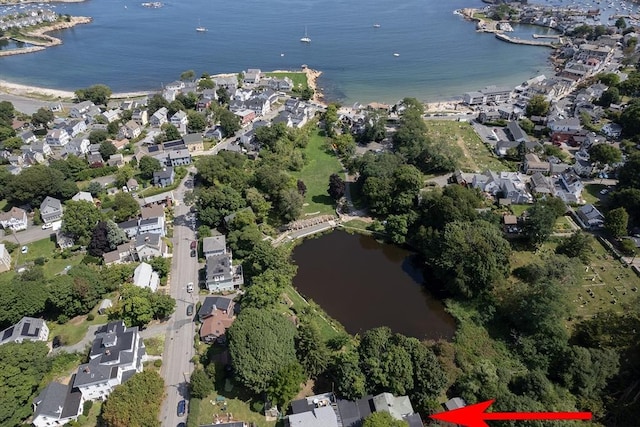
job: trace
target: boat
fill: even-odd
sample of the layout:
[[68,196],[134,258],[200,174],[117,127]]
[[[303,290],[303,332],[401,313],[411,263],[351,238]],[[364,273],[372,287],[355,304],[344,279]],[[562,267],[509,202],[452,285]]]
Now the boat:
[[311,41],[311,40],[308,36],[307,32],[307,28],[305,25],[305,31],[304,38],[303,36],[300,40],[300,42],[306,43],[310,43]]
[[381,26],[381,25],[376,23],[376,24],[373,25],[374,28],[380,28]]
[[399,57],[401,55],[398,53],[393,53],[394,58],[395,57]]
[[199,32],[206,32],[208,31],[207,28],[202,26],[200,20],[198,20],[198,26],[196,27],[196,31]]
[[161,2],[155,1],[157,2],[145,2],[140,4],[144,7],[151,8],[160,8],[164,6],[165,5]]

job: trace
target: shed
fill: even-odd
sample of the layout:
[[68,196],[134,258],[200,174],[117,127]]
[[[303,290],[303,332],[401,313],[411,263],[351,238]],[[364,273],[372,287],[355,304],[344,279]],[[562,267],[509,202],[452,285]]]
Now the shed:
[[105,314],[106,310],[114,305],[110,299],[104,299],[100,304],[99,308],[98,309],[98,314],[103,315],[101,314]]

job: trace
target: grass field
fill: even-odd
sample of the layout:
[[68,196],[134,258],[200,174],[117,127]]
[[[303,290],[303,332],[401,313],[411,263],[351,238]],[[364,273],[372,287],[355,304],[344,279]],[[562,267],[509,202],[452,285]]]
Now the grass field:
[[604,189],[609,187],[602,184],[586,184],[583,193],[582,191],[582,196],[588,204],[593,204],[599,207],[601,198],[605,198],[599,193]]
[[[52,277],[63,272],[66,266],[72,266],[77,265],[82,261],[83,255],[76,255],[66,259],[60,258],[54,258],[53,256],[57,251],[55,243],[49,239],[43,239],[38,241],[24,245],[28,247],[28,251],[25,255],[21,253],[21,247],[18,247],[12,254],[14,265],[21,265],[34,262],[37,258],[44,258],[46,261],[43,267],[44,273],[47,278]],[[5,240],[15,243],[15,237],[10,236],[6,236]],[[18,234],[18,240],[20,239]]]
[[302,72],[280,72],[276,73],[270,72],[272,73],[265,73],[266,76],[271,77],[282,78],[286,77],[290,78],[293,82],[295,88],[304,89],[308,87],[307,75]]
[[311,136],[305,152],[307,163],[301,171],[294,174],[295,178],[300,179],[305,183],[307,190],[305,197],[305,205],[303,209],[304,214],[312,215],[313,214],[333,214],[335,209],[333,201],[329,196],[327,192],[330,175],[334,173],[341,173],[342,167],[337,159],[332,152],[327,151],[324,137],[319,134],[319,131],[315,130]]
[[461,150],[463,155],[459,162],[459,168],[466,172],[481,172],[488,169],[496,171],[504,171],[510,169],[489,150],[475,132],[470,124],[465,122],[437,120],[427,122],[428,136],[435,140],[440,139],[444,139],[448,143],[455,146]]
[[92,321],[87,320],[87,315],[78,316],[70,320],[66,323],[62,325],[55,323],[49,323],[50,331],[49,336],[52,338],[58,335],[62,337],[64,345],[72,345],[77,343],[83,339],[88,330],[89,326],[107,323],[108,320],[106,315],[98,315],[97,312],[98,305],[91,312],[95,317]]

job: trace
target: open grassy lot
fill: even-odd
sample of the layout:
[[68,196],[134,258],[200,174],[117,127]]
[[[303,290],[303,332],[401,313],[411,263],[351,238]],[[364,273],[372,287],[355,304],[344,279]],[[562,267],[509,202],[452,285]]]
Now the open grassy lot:
[[302,72],[275,72],[277,73],[270,72],[272,73],[265,73],[266,76],[271,77],[282,78],[286,77],[290,78],[293,82],[295,88],[304,89],[308,87],[307,75]]
[[93,320],[87,320],[87,315],[78,316],[61,325],[53,322],[49,323],[50,331],[49,337],[53,338],[55,336],[60,336],[64,345],[72,345],[81,341],[86,334],[90,326],[104,324],[108,322],[107,315],[98,315],[97,312],[98,305],[91,312],[94,316]]
[[533,205],[512,205],[511,204],[510,209],[515,216],[519,217],[528,209]]
[[[66,259],[54,257],[58,250],[54,242],[50,239],[43,239],[38,241],[26,244],[28,251],[25,255],[21,253],[21,247],[18,247],[11,255],[15,265],[19,265],[30,264],[41,258],[45,260],[43,267],[45,277],[50,277],[64,272],[65,267],[77,265],[81,262],[83,255],[75,255]],[[4,239],[15,243],[15,238],[7,235]],[[19,233],[18,238],[19,241]]]
[[163,352],[164,348],[165,338],[165,334],[163,333],[158,334],[158,335],[144,340],[145,345],[147,354],[153,356],[161,356]]
[[466,172],[481,172],[487,169],[498,171],[502,171],[509,170],[509,167],[496,157],[482,141],[469,123],[445,120],[437,121],[427,121],[427,133],[429,137],[435,140],[443,140],[462,151],[463,155],[459,162],[459,168]]
[[582,196],[588,204],[593,204],[597,206],[601,205],[601,200],[605,200],[608,195],[601,195],[600,192],[604,189],[608,189],[608,186],[601,184],[586,184],[583,193],[582,191]]
[[305,184],[307,188],[303,212],[308,215],[319,214],[333,214],[335,209],[333,203],[327,192],[329,181],[329,176],[334,173],[341,173],[342,167],[333,153],[327,150],[325,137],[320,135],[319,131],[315,130],[312,134],[305,150],[307,163],[301,171],[293,174],[297,179],[301,179]]

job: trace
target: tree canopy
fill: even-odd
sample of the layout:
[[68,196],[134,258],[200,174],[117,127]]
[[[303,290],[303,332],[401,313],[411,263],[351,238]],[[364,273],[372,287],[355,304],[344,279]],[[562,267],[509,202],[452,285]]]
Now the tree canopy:
[[66,202],[63,217],[62,230],[72,236],[77,244],[84,246],[89,245],[93,231],[97,224],[102,218],[102,214],[98,208],[92,203],[84,200],[76,201],[71,200]]
[[135,374],[128,380],[114,389],[103,406],[102,419],[107,427],[159,427],[161,424],[159,420],[160,409],[164,394],[164,382],[161,376],[154,370],[148,370]]
[[97,105],[106,105],[108,101],[112,94],[111,89],[107,86],[103,84],[97,84],[83,89],[79,89],[75,91],[75,95],[78,101],[80,102],[88,100],[92,102]]

